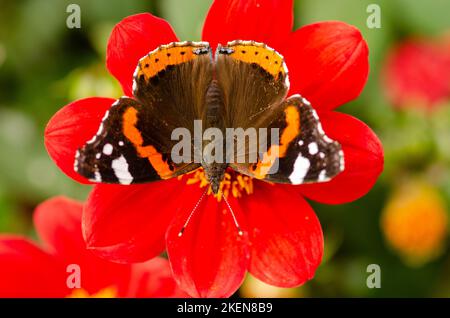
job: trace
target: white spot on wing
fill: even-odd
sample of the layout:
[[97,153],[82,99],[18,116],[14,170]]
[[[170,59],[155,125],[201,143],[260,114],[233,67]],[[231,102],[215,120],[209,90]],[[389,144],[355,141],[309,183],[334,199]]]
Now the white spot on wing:
[[345,167],[345,162],[344,153],[341,149],[339,152],[340,160],[340,171],[344,171]]
[[101,173],[100,175],[99,171],[95,171],[94,175],[95,175],[94,181],[96,182],[100,182],[102,181],[101,177]]
[[289,177],[290,180],[292,184],[301,184],[303,181],[309,169],[310,165],[310,161],[306,158],[305,158],[300,155],[299,155],[296,160],[294,164],[293,171]]
[[112,154],[113,150],[113,146],[110,144],[108,143],[104,145],[103,150],[102,149],[103,154],[108,155],[108,156]]
[[130,167],[129,166],[124,156],[123,155],[118,158],[112,161],[112,165],[111,166],[117,178],[121,184],[128,185],[132,183],[133,179],[133,178],[128,169]]
[[77,172],[78,172],[78,160],[80,156],[80,152],[77,150],[75,154],[74,167],[74,171]]
[[312,156],[313,155],[317,154],[319,150],[318,147],[317,143],[315,142],[311,142],[308,146],[309,152]]
[[119,146],[124,146],[124,142],[122,141],[120,141],[118,142]]
[[326,170],[324,169],[319,173],[318,180],[319,182],[326,181],[328,179],[326,174]]
[[95,157],[97,158],[95,159],[100,159],[101,157],[101,153],[97,153]]

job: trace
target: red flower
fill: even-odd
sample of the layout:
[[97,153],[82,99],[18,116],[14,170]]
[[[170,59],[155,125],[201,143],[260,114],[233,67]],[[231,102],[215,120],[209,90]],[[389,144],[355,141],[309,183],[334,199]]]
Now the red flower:
[[[360,33],[356,28],[340,22],[323,22],[305,26],[293,33],[292,1],[258,0],[249,1],[215,0],[209,12],[203,30],[203,40],[210,42],[212,46],[236,39],[261,41],[269,45],[285,56],[291,80],[291,94],[300,93],[312,102],[319,114],[326,133],[343,145],[346,162],[346,170],[329,183],[295,186],[273,185],[230,173],[228,186],[229,200],[244,234],[240,237],[225,204],[210,195],[203,200],[182,237],[177,235],[202,192],[197,184],[205,185],[201,170],[180,179],[142,185],[97,185],[89,197],[84,216],[84,234],[88,247],[102,256],[119,262],[142,261],[158,255],[166,246],[174,275],[181,288],[196,297],[224,297],[232,295],[239,287],[247,270],[267,283],[283,287],[297,286],[312,278],[323,254],[323,236],[319,221],[304,197],[321,202],[335,204],[353,201],[368,192],[375,182],[383,167],[383,152],[378,138],[364,123],[350,116],[332,111],[337,107],[357,97],[365,84],[368,73],[368,48]],[[140,14],[123,19],[113,30],[108,44],[107,67],[120,82],[126,94],[131,96],[132,75],[138,59],[161,44],[178,40],[167,22],[148,14]],[[114,100],[103,98],[87,98],[67,105],[51,119],[45,133],[45,143],[52,158],[66,174],[81,182],[89,183],[72,171],[75,151],[94,135],[102,117]]]
[[[170,268],[167,260],[159,257],[145,263],[130,265],[117,264],[100,259],[85,248],[81,232],[82,203],[60,197],[51,199],[39,205],[34,214],[34,221],[38,235],[43,243],[43,248],[39,247],[25,238],[11,235],[0,235],[0,297],[84,297],[88,296],[101,297],[183,297],[185,294],[179,290],[171,275]],[[68,266],[73,264],[79,266],[81,288],[72,289],[68,287],[67,281],[72,282],[71,272],[76,273],[72,268]]]
[[443,102],[450,100],[450,42],[449,38],[444,38],[440,43],[428,40],[409,40],[402,43],[393,49],[390,53],[385,64],[382,80],[389,98],[394,105],[399,108],[412,107],[431,109]]

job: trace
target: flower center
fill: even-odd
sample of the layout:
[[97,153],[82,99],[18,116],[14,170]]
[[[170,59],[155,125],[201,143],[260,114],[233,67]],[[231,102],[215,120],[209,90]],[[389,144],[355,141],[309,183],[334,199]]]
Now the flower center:
[[84,288],[75,289],[66,297],[69,298],[117,298],[117,291],[115,287],[107,287],[100,290],[95,293],[90,294],[87,290],[83,289]]
[[[227,199],[230,194],[237,198],[241,198],[244,194],[249,195],[253,193],[253,181],[251,177],[240,174],[230,170],[227,170],[224,175],[224,177],[220,184],[219,190],[218,194],[214,195],[216,199],[220,202],[222,198],[221,192]],[[200,168],[189,174],[185,184],[190,185],[197,184],[201,188],[209,187],[207,193],[208,195],[213,193],[211,187],[204,171],[202,168]]]

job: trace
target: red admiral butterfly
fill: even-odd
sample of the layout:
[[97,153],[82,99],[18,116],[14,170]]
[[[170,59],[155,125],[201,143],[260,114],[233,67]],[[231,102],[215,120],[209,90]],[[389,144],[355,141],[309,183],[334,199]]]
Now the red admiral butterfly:
[[[323,131],[317,115],[307,100],[296,94],[286,99],[289,88],[288,72],[282,56],[264,44],[251,41],[233,41],[224,46],[218,46],[214,56],[211,48],[207,42],[177,42],[161,46],[140,60],[134,75],[133,98],[123,97],[117,100],[105,115],[97,134],[76,153],[74,168],[79,174],[96,182],[128,184],[149,182],[175,177],[203,167],[213,192],[217,193],[225,171],[229,167],[240,173],[262,180],[280,183],[298,184],[330,180],[344,169],[343,153],[339,144],[327,137]],[[220,163],[207,161],[175,163],[171,156],[171,152],[177,141],[171,139],[173,130],[182,126],[193,133],[195,120],[202,120],[206,128],[214,127],[223,131],[227,128],[277,128],[280,133],[275,142],[259,139],[259,143],[265,142],[266,153],[258,153],[257,161],[233,160]],[[195,147],[197,140],[193,140],[195,155],[201,153],[206,144],[200,141],[199,147]],[[250,148],[244,145],[243,153],[248,154]],[[232,140],[230,147],[236,148],[236,140]]]

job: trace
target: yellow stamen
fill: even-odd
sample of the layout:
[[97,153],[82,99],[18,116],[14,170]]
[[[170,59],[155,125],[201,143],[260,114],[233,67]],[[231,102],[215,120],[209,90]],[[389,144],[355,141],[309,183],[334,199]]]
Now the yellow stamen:
[[[222,198],[221,192],[227,199],[230,194],[237,198],[241,198],[243,194],[249,195],[253,193],[253,182],[252,178],[232,171],[228,171],[224,173],[224,177],[219,187],[219,194],[214,195],[216,199],[220,202]],[[212,194],[212,191],[209,182],[203,169],[198,169],[191,173],[187,175],[186,185],[191,185],[198,184],[200,188],[209,187],[207,194]],[[183,177],[179,177],[180,181]]]

